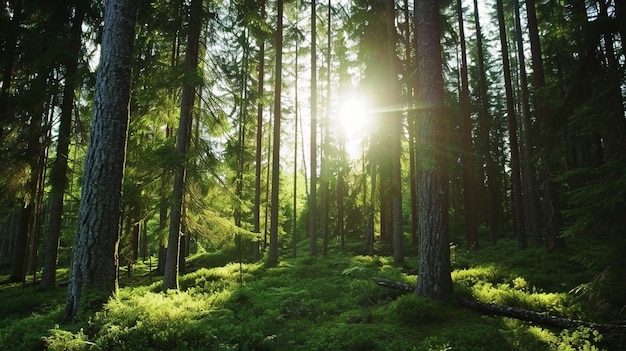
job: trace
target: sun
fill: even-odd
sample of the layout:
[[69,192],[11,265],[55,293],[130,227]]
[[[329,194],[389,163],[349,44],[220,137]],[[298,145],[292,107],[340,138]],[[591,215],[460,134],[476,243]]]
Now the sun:
[[353,94],[344,98],[340,104],[338,112],[338,126],[347,141],[353,141],[353,139],[363,140],[370,126],[371,119],[370,116],[368,102],[366,98]]
[[372,126],[372,112],[368,97],[354,93],[342,97],[339,104],[335,120],[337,131],[344,142],[344,146],[347,153],[351,159],[356,159],[362,156],[364,143],[367,139]]

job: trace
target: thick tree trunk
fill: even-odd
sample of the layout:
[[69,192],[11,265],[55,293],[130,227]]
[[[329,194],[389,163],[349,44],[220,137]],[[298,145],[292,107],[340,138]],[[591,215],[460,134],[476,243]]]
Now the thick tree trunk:
[[119,263],[117,253],[121,223],[121,203],[129,113],[131,70],[133,59],[132,51],[135,31],[136,9],[136,2],[131,0],[110,0],[106,7],[100,64],[97,77],[93,117],[89,145],[85,161],[81,202],[79,213],[78,228],[74,247],[65,313],[66,321],[75,318],[80,306],[81,296],[89,294],[91,298],[97,297],[99,302],[103,302],[111,295],[117,293],[118,285],[117,273]]
[[189,76],[183,84],[178,132],[176,143],[176,150],[182,160],[175,171],[170,214],[170,222],[163,285],[163,290],[178,289],[179,258],[180,250],[180,240],[186,172],[186,159],[191,135],[192,119],[192,114],[195,98],[196,79],[192,79],[195,75],[198,64],[199,46],[200,35],[202,30],[203,9],[202,0],[192,0],[190,7],[190,22],[184,64],[186,72]]
[[417,293],[440,300],[447,299],[452,293],[449,239],[448,204],[448,181],[446,175],[446,166],[447,154],[444,107],[444,96],[442,51],[440,41],[442,30],[441,18],[439,10],[439,0],[415,0],[415,9],[418,59],[417,57],[418,83],[420,87],[417,96],[417,106],[424,106],[420,111],[420,123],[418,140],[419,164],[418,173],[419,205],[419,229],[420,235]]

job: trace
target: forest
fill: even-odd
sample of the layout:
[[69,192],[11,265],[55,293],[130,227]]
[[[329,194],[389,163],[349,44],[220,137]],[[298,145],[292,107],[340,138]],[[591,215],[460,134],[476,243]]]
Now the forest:
[[626,3],[619,0],[61,0],[5,0],[0,18],[0,349],[19,350],[619,350],[626,342],[626,49]]

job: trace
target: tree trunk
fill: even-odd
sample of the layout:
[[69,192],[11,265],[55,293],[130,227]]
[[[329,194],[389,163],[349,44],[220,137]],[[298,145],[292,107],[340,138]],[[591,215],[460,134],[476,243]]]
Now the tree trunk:
[[268,255],[268,264],[273,265],[278,262],[278,242],[279,200],[280,170],[281,114],[282,74],[282,52],[283,30],[283,14],[284,4],[283,0],[278,0],[277,7],[276,53],[275,84],[274,109],[274,117],[275,115],[273,134],[273,141],[272,178],[271,203],[270,238],[270,243]]
[[316,25],[317,21],[316,0],[311,0],[311,99],[310,106],[311,104],[310,143],[310,167],[311,171],[310,184],[309,211],[309,235],[310,243],[309,248],[311,256],[317,256],[317,52],[316,35],[317,37]]
[[425,106],[420,112],[418,172],[419,198],[419,229],[420,235],[417,293],[440,300],[447,299],[452,293],[452,289],[449,238],[448,207],[448,181],[446,175],[446,163],[447,157],[444,106],[444,96],[442,50],[440,42],[442,27],[438,0],[415,0],[415,9],[417,44],[417,65],[419,90],[417,94],[417,106]]
[[[265,55],[265,38],[260,38],[259,49],[258,78],[258,92],[257,115],[256,138],[255,167],[255,194],[253,212],[253,231],[260,234],[260,216],[261,194],[262,190],[261,186],[262,162],[263,119],[263,113],[264,105],[263,101],[264,93],[264,77]],[[261,6],[261,20],[265,20],[265,0],[263,0]]]
[[[375,206],[377,183],[377,171],[375,162],[370,162],[370,177],[371,181],[369,199],[369,204],[366,205],[367,211],[367,225],[365,231],[365,245],[366,251],[368,255],[374,255],[374,241],[375,237],[374,228],[374,218]],[[370,154],[373,152],[370,148]],[[370,156],[370,160],[372,159]]]
[[[395,262],[400,263],[404,262],[404,244],[402,216],[402,176],[401,171],[403,116],[399,111],[393,111],[388,113],[390,128],[391,156],[391,177],[390,181],[391,193],[391,213],[393,256]],[[399,99],[400,90],[398,86],[397,75],[394,64],[397,60],[396,47],[395,13],[394,0],[386,0],[387,55],[388,63],[388,89],[387,96],[390,106],[396,106]]]
[[9,28],[4,30],[6,34],[4,44],[2,75],[2,85],[0,89],[0,141],[4,141],[5,125],[10,122],[9,103],[8,104],[10,88],[12,83],[17,53],[18,33],[19,35],[22,18],[22,11],[23,1],[12,1],[8,3],[13,14]]
[[74,319],[81,305],[81,296],[90,294],[90,299],[96,297],[96,302],[104,302],[111,295],[116,294],[118,287],[117,273],[119,264],[117,253],[121,223],[121,204],[129,114],[132,55],[136,15],[136,2],[131,0],[108,1],[105,12],[102,48],[95,90],[95,100],[89,144],[85,161],[81,201],[79,212],[78,228],[74,246],[65,314],[65,320]]
[[520,172],[520,160],[517,131],[517,120],[514,102],[509,55],[504,14],[504,10],[502,0],[496,0],[498,22],[501,46],[501,54],[503,62],[503,66],[506,100],[510,155],[511,159],[510,164],[512,184],[513,202],[513,218],[515,225],[515,232],[518,242],[518,249],[527,249],[527,240],[525,230],[522,191],[522,186]]
[[192,125],[192,114],[195,98],[196,81],[195,76],[198,65],[199,45],[203,15],[202,0],[192,0],[190,6],[189,29],[184,64],[186,75],[182,90],[179,125],[176,143],[176,150],[181,158],[180,163],[175,170],[173,190],[172,194],[168,240],[163,285],[163,290],[178,289],[179,258],[180,250],[180,240],[184,195],[184,189],[186,174],[186,162]]
[[[293,194],[292,205],[293,209],[292,224],[292,257],[297,258],[297,218],[298,174],[298,146],[299,142],[298,138],[299,126],[299,97],[298,92],[299,84],[299,70],[298,66],[299,48],[299,42],[296,41],[295,55],[294,70],[295,74],[294,91],[294,132],[293,179]],[[296,24],[299,15],[296,13]]]
[[44,259],[41,286],[44,288],[56,286],[56,267],[58,255],[60,232],[61,234],[64,203],[64,195],[67,184],[68,156],[71,134],[72,115],[75,96],[74,92],[77,80],[75,76],[77,74],[81,45],[82,24],[85,14],[85,8],[79,4],[76,8],[74,20],[70,33],[70,53],[63,61],[66,70],[65,75],[65,83],[59,121],[59,128],[56,152],[56,158],[50,174],[51,193],[50,198],[50,220],[45,245]]
[[[544,206],[546,214],[546,219],[548,223],[547,234],[547,248],[550,252],[564,245],[564,239],[558,238],[562,224],[562,220],[560,212],[560,205],[558,189],[554,177],[555,166],[553,140],[544,140],[547,142],[542,142],[542,160],[545,165],[541,176],[544,187]],[[532,60],[533,76],[535,92],[540,90],[545,87],[545,80],[536,12],[535,4],[535,0],[526,0],[527,18],[527,26],[530,40]],[[544,129],[548,122],[550,115],[543,97],[539,96],[535,93],[536,117],[539,125]],[[547,139],[554,136],[545,135],[543,139]]]
[[321,206],[321,216],[320,223],[322,238],[322,254],[325,258],[328,254],[328,250],[330,225],[330,137],[330,122],[331,68],[331,5],[330,0],[328,0],[327,13],[327,41],[326,62],[327,66],[326,89],[326,109],[325,117],[322,121],[322,144],[320,172],[321,174],[320,194]]
[[19,219],[16,234],[15,247],[14,245],[11,274],[8,279],[9,282],[24,282],[26,275],[26,264],[29,239],[29,223],[33,210],[33,203],[28,203],[22,200],[22,205],[19,212]]
[[522,155],[522,177],[524,189],[524,193],[526,221],[532,235],[535,246],[541,246],[542,242],[539,219],[539,215],[536,179],[536,170],[533,159],[533,142],[531,138],[532,130],[532,126],[527,78],[521,20],[518,0],[514,2],[517,50],[519,70],[520,95],[522,111],[522,143],[521,147]]
[[490,134],[491,130],[490,125],[490,121],[488,91],[486,72],[484,61],[483,46],[482,41],[483,37],[480,24],[478,1],[474,0],[474,16],[476,25],[477,47],[477,60],[479,79],[479,89],[480,107],[479,114],[481,143],[482,141],[483,161],[485,170],[487,193],[487,222],[492,243],[497,240],[497,231],[499,228],[499,212],[496,207],[500,205],[498,199],[498,189],[496,183],[496,171],[494,157],[492,150]]
[[465,37],[462,5],[461,0],[457,0],[457,11],[459,30],[459,37],[461,49],[461,67],[460,71],[461,79],[461,88],[459,94],[461,113],[461,128],[460,132],[462,141],[461,161],[463,169],[464,199],[464,210],[466,237],[470,249],[475,250],[479,250],[479,239],[477,229],[475,192],[474,153],[474,147],[472,141],[472,123],[470,107],[470,100],[467,57],[467,51]]

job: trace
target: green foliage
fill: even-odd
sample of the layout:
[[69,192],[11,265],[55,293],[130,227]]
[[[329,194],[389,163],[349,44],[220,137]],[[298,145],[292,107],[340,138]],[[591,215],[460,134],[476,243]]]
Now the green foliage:
[[[44,313],[33,313],[20,319],[6,318],[0,319],[0,348],[20,351],[26,351],[43,349],[44,344],[43,339],[55,325],[55,321],[60,319],[63,306],[57,304],[54,309]],[[32,297],[33,293],[24,295]],[[3,304],[4,307],[11,304]]]
[[45,349],[49,351],[72,351],[95,350],[100,350],[94,343],[89,341],[86,335],[81,330],[76,333],[60,329],[57,324],[50,332],[51,336],[43,338]]
[[399,297],[389,305],[394,309],[394,312],[397,317],[403,324],[410,325],[417,327],[423,324],[429,324],[442,322],[449,317],[445,306],[441,302],[414,294],[410,294]]
[[586,327],[580,327],[572,331],[565,330],[560,333],[560,341],[554,343],[555,350],[562,351],[596,351],[600,349],[593,344],[602,341],[602,336],[596,331]]
[[[622,170],[626,169],[626,160],[619,160],[603,164],[598,167],[580,168],[566,172],[559,179],[572,188],[566,193],[569,207],[563,211],[566,222],[563,232],[566,237],[581,236],[594,236],[614,238],[623,235],[623,215],[626,210],[626,173]],[[579,185],[574,188],[573,184]]]
[[[597,332],[584,328],[565,331],[551,330],[513,319],[481,316],[472,310],[461,308],[451,301],[445,303],[412,294],[404,294],[377,285],[368,278],[376,275],[415,285],[416,276],[404,273],[404,267],[396,266],[389,256],[352,256],[335,252],[329,257],[303,257],[280,261],[276,266],[268,267],[260,263],[233,263],[237,258],[236,252],[225,250],[195,256],[191,261],[196,270],[180,277],[181,292],[161,293],[161,281],[124,281],[117,297],[109,300],[103,307],[92,306],[76,324],[58,326],[64,306],[64,290],[42,292],[15,285],[4,286],[0,291],[1,297],[16,302],[3,308],[10,313],[0,320],[0,348],[22,350],[379,350],[513,350],[518,351],[575,350],[599,350],[600,345],[614,345],[617,341],[601,340]],[[577,317],[590,305],[576,299],[565,290],[547,292],[536,278],[538,274],[526,276],[524,270],[534,271],[526,252],[509,251],[516,244],[512,242],[489,247],[473,258],[476,262],[475,267],[453,271],[456,294],[473,296],[487,302],[495,302]],[[551,279],[576,280],[581,276],[557,255],[550,255],[534,264],[560,266],[565,270],[549,270]],[[497,265],[492,263],[494,256],[513,256]],[[460,260],[473,253],[459,251],[455,253]],[[523,271],[514,264],[523,260],[527,266]],[[599,255],[607,251],[599,246],[594,252]],[[406,262],[415,262],[411,256]]]

